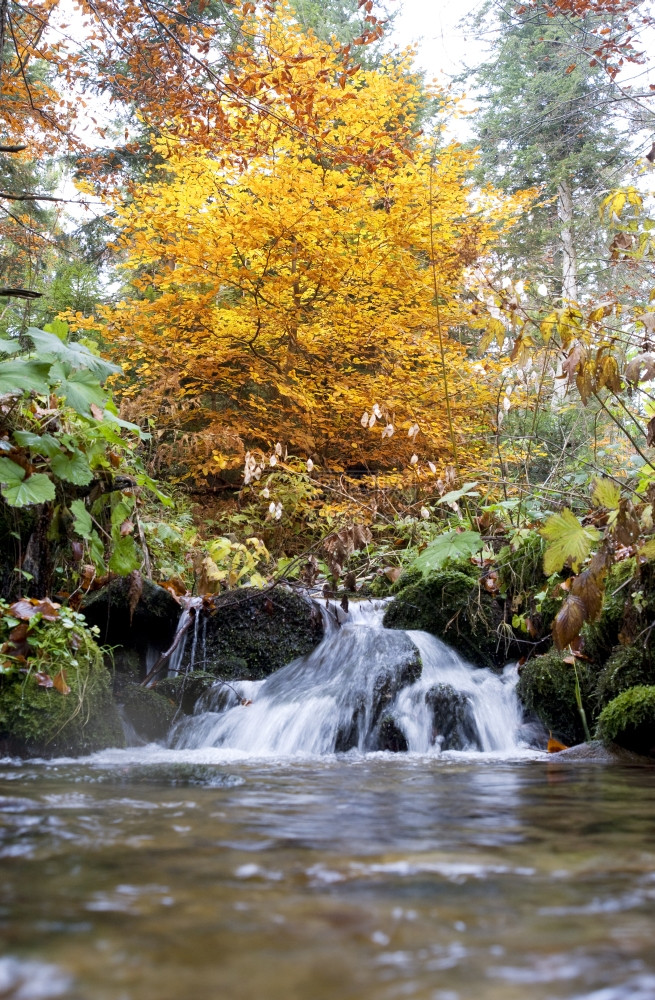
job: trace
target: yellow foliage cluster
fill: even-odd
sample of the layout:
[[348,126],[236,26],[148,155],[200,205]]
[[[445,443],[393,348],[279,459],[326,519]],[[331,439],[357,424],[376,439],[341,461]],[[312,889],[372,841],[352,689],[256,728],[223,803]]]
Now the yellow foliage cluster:
[[[467,180],[473,154],[437,136],[420,136],[415,121],[424,100],[446,101],[437,91],[425,91],[411,69],[411,52],[372,71],[355,67],[346,75],[335,48],[301,32],[281,5],[277,7],[266,30],[268,52],[278,51],[295,89],[311,88],[320,134],[271,126],[269,141],[259,123],[260,152],[243,163],[237,150],[163,137],[155,147],[162,160],[160,180],[137,187],[129,204],[117,205],[117,246],[124,257],[130,284],[123,301],[103,312],[103,335],[120,357],[134,394],[161,420],[171,413],[169,386],[174,382],[177,406],[167,425],[179,435],[218,425],[250,447],[266,447],[276,440],[330,468],[406,466],[413,455],[441,465],[453,459],[443,379],[447,379],[452,421],[464,465],[472,469],[481,463],[494,408],[488,382],[494,363],[473,362],[460,338],[481,321],[471,313],[465,275],[509,223],[512,207],[487,193],[475,193]],[[271,89],[268,96],[277,117],[290,114],[282,99]],[[206,460],[200,470],[190,458],[189,475],[212,472]]]

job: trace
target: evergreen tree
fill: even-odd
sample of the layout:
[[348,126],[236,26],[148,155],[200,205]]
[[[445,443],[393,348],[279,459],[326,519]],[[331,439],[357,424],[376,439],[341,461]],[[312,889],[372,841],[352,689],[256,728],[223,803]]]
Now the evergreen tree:
[[[478,86],[481,107],[473,121],[481,156],[480,179],[509,192],[534,187],[541,191],[537,202],[506,239],[500,254],[507,267],[522,269],[528,261],[530,276],[547,282],[550,290],[568,300],[577,300],[582,290],[606,287],[607,236],[599,222],[597,207],[606,188],[618,184],[626,157],[604,100],[611,85],[598,66],[590,67],[588,57],[580,52],[577,33],[587,28],[585,17],[568,18],[536,4],[528,8],[494,8],[493,31],[497,34],[490,59],[466,76]],[[489,4],[475,22],[478,30],[490,26],[491,8]]]

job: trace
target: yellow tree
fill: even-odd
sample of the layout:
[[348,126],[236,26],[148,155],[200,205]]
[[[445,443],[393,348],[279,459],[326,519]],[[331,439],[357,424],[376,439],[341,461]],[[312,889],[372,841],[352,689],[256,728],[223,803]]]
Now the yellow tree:
[[[176,460],[184,462],[183,444],[188,447],[186,473],[198,478],[242,461],[244,447],[266,447],[276,440],[334,469],[361,463],[378,468],[410,463],[414,453],[435,464],[452,462],[455,450],[469,469],[481,461],[488,424],[489,394],[482,369],[453,334],[480,321],[469,315],[465,277],[468,268],[486,252],[510,216],[507,204],[473,191],[466,179],[472,156],[458,146],[416,134],[417,113],[426,95],[411,67],[411,54],[371,72],[353,66],[344,74],[342,58],[331,46],[301,33],[281,6],[266,27],[268,98],[274,108],[268,141],[259,123],[260,153],[231,166],[229,147],[208,154],[207,144],[168,138],[157,145],[163,160],[161,181],[136,188],[129,204],[117,207],[118,241],[130,279],[125,300],[103,314],[103,335],[120,354],[139,406],[154,414],[177,434]],[[311,91],[313,132],[305,112],[302,130],[279,130],[279,118],[294,119],[286,94]],[[280,54],[280,93],[271,53]]]

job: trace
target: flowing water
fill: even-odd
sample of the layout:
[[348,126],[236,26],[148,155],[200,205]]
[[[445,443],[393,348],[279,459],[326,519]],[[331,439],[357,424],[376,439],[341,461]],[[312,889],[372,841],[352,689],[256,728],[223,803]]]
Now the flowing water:
[[[107,751],[80,760],[0,761],[0,999],[17,1000],[344,1000],[651,1000],[655,997],[655,774],[654,769],[562,761],[521,745],[512,680],[474,671],[430,638],[415,633],[390,651],[394,666],[385,671],[379,643],[361,622],[327,637],[342,662],[333,679],[325,647],[250,691],[252,704],[207,704],[176,740],[190,742],[189,731],[207,724],[199,745],[169,748],[154,745]],[[457,738],[481,747],[444,750],[443,705],[429,693],[441,683],[460,694],[452,703],[467,710]],[[379,727],[379,694],[413,750],[394,754],[366,749]],[[324,720],[336,711],[353,745],[347,754],[308,750],[308,708],[324,741],[338,738]],[[268,719],[287,713],[297,749],[286,752],[279,724]],[[301,664],[326,673],[323,702]],[[417,646],[423,657],[423,677],[414,680],[407,666]],[[381,683],[370,688],[358,669],[362,654]],[[298,708],[291,709],[290,675],[299,685]],[[254,745],[241,747],[246,716]]]

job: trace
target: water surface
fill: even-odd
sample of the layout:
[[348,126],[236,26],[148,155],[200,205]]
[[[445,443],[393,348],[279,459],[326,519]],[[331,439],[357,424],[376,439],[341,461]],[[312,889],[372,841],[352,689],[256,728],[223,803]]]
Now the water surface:
[[232,751],[211,749],[179,751],[148,747],[103,753],[80,761],[0,762],[0,923],[3,945],[0,961],[0,997],[6,1000],[64,997],[74,1000],[414,1000],[652,1000],[655,995],[655,782],[653,769],[560,762],[529,751],[512,757],[456,753],[429,756],[380,754],[258,759]]

